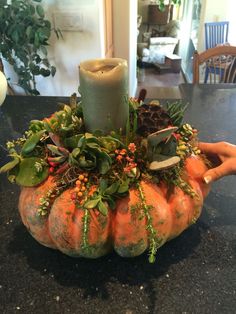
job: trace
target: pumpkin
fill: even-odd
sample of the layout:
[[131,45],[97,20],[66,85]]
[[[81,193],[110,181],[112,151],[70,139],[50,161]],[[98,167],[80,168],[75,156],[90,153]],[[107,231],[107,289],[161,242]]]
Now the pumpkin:
[[154,262],[157,249],[168,241],[176,237],[199,218],[204,199],[210,188],[203,182],[202,177],[207,168],[207,161],[198,148],[197,143],[197,130],[182,122],[185,106],[178,102],[167,105],[166,109],[154,104],[140,106],[134,98],[129,100],[130,114],[125,134],[113,131],[106,135],[102,129],[92,133],[86,132],[82,108],[73,96],[69,105],[65,105],[63,109],[44,119],[31,121],[29,129],[23,137],[7,144],[12,160],[0,168],[0,172],[8,172],[8,179],[22,187],[19,202],[19,210],[23,223],[35,239],[43,245],[60,251],[70,256],[76,257],[97,258],[109,253],[113,248],[121,257],[135,257],[149,249],[149,261]]
[[[97,258],[108,253],[113,249],[122,257],[132,257],[140,255],[149,248],[151,252],[152,259],[157,249],[169,240],[177,236],[199,218],[204,199],[209,191],[209,186],[203,183],[202,174],[208,169],[200,156],[191,155],[185,159],[182,177],[191,187],[193,195],[186,194],[179,186],[174,186],[170,192],[166,183],[156,184],[147,180],[142,180],[130,189],[128,195],[117,200],[114,209],[108,210],[106,215],[102,214],[96,207],[86,211],[71,199],[72,188],[67,189],[53,199],[47,216],[38,215],[38,210],[41,200],[49,190],[53,190],[57,184],[51,175],[42,183],[35,187],[22,187],[19,202],[19,211],[24,224],[35,239],[45,246],[56,249],[70,256],[77,257]],[[87,218],[88,223],[84,224]]]

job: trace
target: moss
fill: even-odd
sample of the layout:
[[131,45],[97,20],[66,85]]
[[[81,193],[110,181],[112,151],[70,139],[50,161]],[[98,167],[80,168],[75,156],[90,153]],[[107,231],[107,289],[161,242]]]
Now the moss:
[[114,249],[120,256],[125,257],[133,257],[137,256],[141,254],[147,249],[147,245],[142,238],[138,243],[134,244],[131,244],[127,246],[114,246]]

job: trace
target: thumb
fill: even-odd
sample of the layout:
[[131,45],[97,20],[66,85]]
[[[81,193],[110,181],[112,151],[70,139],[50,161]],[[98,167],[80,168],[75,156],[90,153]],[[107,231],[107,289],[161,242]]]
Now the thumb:
[[209,170],[204,173],[203,179],[207,185],[213,182],[218,180],[227,174],[224,167],[221,165],[219,166]]

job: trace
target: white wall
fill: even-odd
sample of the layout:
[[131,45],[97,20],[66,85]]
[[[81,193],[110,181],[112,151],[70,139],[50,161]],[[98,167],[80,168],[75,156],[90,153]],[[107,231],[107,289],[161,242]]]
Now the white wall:
[[68,96],[75,92],[77,92],[79,83],[78,66],[80,62],[89,59],[104,57],[104,52],[100,36],[101,32],[100,11],[104,8],[100,6],[103,2],[99,0],[69,0],[65,1],[61,0],[48,0],[42,2],[47,12],[48,19],[52,20],[53,13],[58,12],[64,13],[69,12],[78,13],[83,15],[84,28],[81,32],[77,31],[63,31],[63,39],[57,40],[55,35],[52,36],[49,51],[50,61],[56,65],[57,72],[54,78],[47,78],[47,84],[45,79],[38,80],[38,86],[42,95],[63,95]]
[[114,37],[114,56],[128,60],[129,74],[129,95],[134,96],[136,92],[137,86],[137,78],[136,74],[137,66],[137,53],[136,55],[137,47],[137,0],[113,0],[114,11],[113,22],[114,29],[113,33]]
[[236,46],[236,35],[235,37],[236,23],[235,14],[236,8],[236,4],[235,0],[228,0],[228,4],[226,12],[226,21],[227,19],[230,23],[229,24],[229,40],[230,44]]

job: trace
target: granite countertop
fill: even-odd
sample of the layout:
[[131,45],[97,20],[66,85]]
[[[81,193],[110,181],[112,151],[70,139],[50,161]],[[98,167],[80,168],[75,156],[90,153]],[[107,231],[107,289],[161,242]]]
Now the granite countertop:
[[[153,313],[235,313],[236,299],[236,177],[228,177],[215,184],[205,201],[202,215],[198,221],[182,234],[159,249],[155,264],[149,264],[147,253],[132,259],[121,258],[114,253],[96,260],[70,258],[59,252],[42,246],[33,239],[21,222],[17,207],[20,189],[16,186],[10,184],[2,174],[0,180],[0,290],[0,312],[5,314],[18,313],[115,313],[123,314]],[[231,108],[229,103],[236,99],[236,91],[220,93],[220,101],[216,90],[210,93],[211,105],[207,106],[204,96],[206,91],[198,90],[190,93],[186,86],[184,98],[192,94],[199,99],[198,109],[192,98],[186,117],[201,130],[200,135],[205,140],[212,136],[214,140],[223,138],[233,142],[236,132],[232,117],[236,112],[236,106]],[[1,164],[5,162],[6,153],[3,147],[6,140],[19,136],[31,119],[39,119],[55,111],[58,101],[64,101],[68,99],[51,97],[21,97],[9,96],[0,110],[0,150]],[[214,119],[216,124],[208,126],[210,119]],[[221,107],[222,97],[226,107]]]

